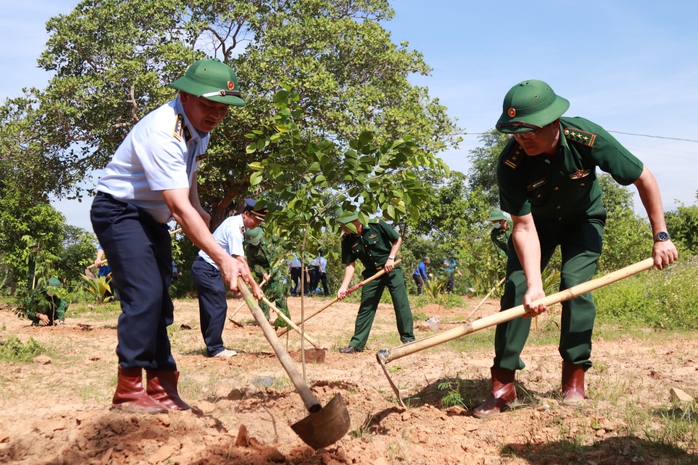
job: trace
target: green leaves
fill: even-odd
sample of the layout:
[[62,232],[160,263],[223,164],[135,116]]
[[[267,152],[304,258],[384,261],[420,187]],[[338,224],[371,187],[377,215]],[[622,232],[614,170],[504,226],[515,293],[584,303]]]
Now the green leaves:
[[[311,241],[328,225],[334,224],[335,210],[360,208],[360,219],[365,222],[371,217],[378,215],[388,220],[399,221],[407,214],[419,217],[419,204],[427,202],[429,194],[419,181],[419,174],[425,162],[431,167],[435,176],[442,176],[448,171],[443,162],[419,150],[408,136],[386,141],[380,146],[374,145],[375,135],[367,130],[343,144],[341,140],[328,140],[312,141],[304,139],[305,127],[300,125],[305,120],[301,114],[297,120],[289,115],[300,109],[296,92],[289,88],[277,93],[274,98],[278,107],[292,112],[278,112],[271,126],[276,129],[277,138],[261,137],[248,145],[269,147],[271,156],[247,165],[253,173],[250,178],[251,185],[271,185],[276,186],[269,198],[285,206],[282,212],[276,212],[272,220],[281,235],[292,237],[292,242],[302,243],[307,232]],[[291,161],[281,169],[274,169],[286,160]],[[269,130],[261,130],[266,135]],[[278,131],[283,126],[284,132]]]

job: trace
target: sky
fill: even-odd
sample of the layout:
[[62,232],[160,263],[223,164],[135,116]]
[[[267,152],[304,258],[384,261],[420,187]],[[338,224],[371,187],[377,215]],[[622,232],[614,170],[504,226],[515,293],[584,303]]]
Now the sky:
[[[437,98],[464,131],[464,139],[457,150],[437,154],[454,170],[467,173],[470,166],[468,158],[469,151],[481,145],[479,135],[493,128],[502,110],[502,98],[513,85],[528,79],[539,79],[547,82],[557,94],[569,100],[571,105],[565,116],[582,116],[604,127],[653,172],[660,186],[665,212],[681,205],[695,205],[698,188],[698,133],[693,125],[698,102],[698,62],[695,58],[698,45],[698,29],[694,24],[698,14],[698,2],[630,0],[588,0],[584,2],[563,0],[529,0],[525,2],[497,2],[450,0],[393,0],[394,18],[384,24],[395,43],[408,42],[410,48],[421,52],[432,71],[429,76],[412,76],[411,82],[429,88],[430,96]],[[44,87],[50,78],[49,74],[37,68],[36,62],[48,38],[44,25],[50,17],[70,12],[79,2],[72,0],[35,0],[31,2],[6,2],[0,22],[0,100],[22,95],[22,87]],[[53,203],[66,217],[68,223],[91,231],[89,216],[90,198],[80,203],[73,201],[57,201]],[[642,204],[635,194],[635,211],[644,216]]]

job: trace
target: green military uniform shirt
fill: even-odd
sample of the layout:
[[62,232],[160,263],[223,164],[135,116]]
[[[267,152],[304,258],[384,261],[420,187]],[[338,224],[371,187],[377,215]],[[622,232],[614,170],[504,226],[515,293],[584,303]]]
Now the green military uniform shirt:
[[[388,288],[392,299],[396,317],[396,322],[401,342],[405,343],[415,340],[413,330],[413,320],[401,266],[396,264],[395,269],[362,287],[361,302],[355,325],[355,331],[349,345],[359,351],[363,351],[367,342],[372,324],[384,289]],[[388,259],[393,244],[401,238],[395,230],[382,220],[372,219],[368,224],[362,225],[362,234],[345,234],[342,240],[342,264],[349,265],[360,259],[365,268],[362,276],[366,279],[382,269]]]
[[[515,140],[510,141],[500,157],[497,169],[501,208],[516,217],[531,213],[535,222],[540,243],[542,261],[545,265],[557,246],[567,247],[567,256],[563,253],[561,267],[562,271],[561,290],[591,280],[600,254],[606,213],[601,201],[601,189],[595,173],[597,167],[613,176],[619,184],[628,185],[637,180],[643,171],[643,164],[601,127],[585,119],[560,117],[560,138],[557,155],[549,159],[543,155],[528,156]],[[587,293],[562,303],[562,327],[558,351],[565,362],[590,367],[591,339],[595,316],[595,308],[591,294]],[[531,318],[518,318],[497,326],[495,334],[495,367],[513,370],[523,369],[525,365],[520,356],[529,333]],[[527,288],[525,275],[516,254],[509,254],[507,268],[507,282],[501,304],[503,310],[521,304]]]
[[513,227],[513,223],[511,220],[507,220],[507,229],[505,230],[501,228],[492,228],[490,235],[492,241],[495,246],[497,251],[500,256],[506,256],[508,248],[508,241],[512,231]]
[[[288,317],[290,317],[286,299],[288,293],[289,287],[286,281],[286,265],[281,248],[271,239],[263,238],[259,244],[255,245],[245,241],[245,257],[249,267],[259,284],[263,279],[264,274],[269,274],[271,277],[263,289],[266,298]],[[269,308],[266,303],[260,301],[260,306],[267,319],[269,316]],[[282,320],[279,316],[275,322],[275,327],[283,327],[287,326],[286,322]]]
[[393,244],[400,238],[398,234],[395,230],[382,220],[372,219],[369,223],[363,226],[362,234],[345,234],[342,240],[342,263],[346,265],[353,263],[358,259],[362,262],[365,268],[364,276],[370,276],[381,270],[388,259]]
[[39,313],[46,314],[49,318],[49,325],[54,325],[58,322],[64,323],[65,319],[65,315],[69,306],[68,302],[65,301],[54,295],[50,296],[45,292],[43,292],[43,297],[47,303],[45,308],[35,308],[27,309],[26,316],[32,320],[32,326],[38,326],[40,321],[37,315]]
[[497,168],[501,208],[512,215],[521,216],[532,213],[537,225],[546,224],[552,226],[595,217],[605,222],[606,213],[601,202],[601,189],[596,176],[596,167],[610,174],[620,185],[628,185],[636,181],[643,171],[643,164],[604,129],[592,122],[580,117],[560,117],[561,138],[559,154],[551,160],[543,156],[528,156],[513,138],[500,157]]

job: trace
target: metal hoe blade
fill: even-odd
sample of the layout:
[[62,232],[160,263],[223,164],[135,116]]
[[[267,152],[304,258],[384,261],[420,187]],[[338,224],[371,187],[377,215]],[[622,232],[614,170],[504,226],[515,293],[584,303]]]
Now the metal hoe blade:
[[386,366],[383,360],[383,358],[388,356],[388,352],[386,349],[382,349],[377,352],[376,357],[379,363],[382,368],[387,379],[397,399],[399,404],[402,408],[406,408],[406,407],[401,398],[400,390],[395,384],[389,374]]
[[296,434],[307,444],[314,449],[318,449],[326,447],[333,444],[346,435],[350,427],[350,419],[349,414],[342,396],[338,392],[326,406],[315,413],[311,413],[305,418],[290,426]]

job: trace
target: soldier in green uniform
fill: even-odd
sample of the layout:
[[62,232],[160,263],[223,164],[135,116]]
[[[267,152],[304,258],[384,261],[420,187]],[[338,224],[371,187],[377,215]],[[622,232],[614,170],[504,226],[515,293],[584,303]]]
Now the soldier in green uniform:
[[[249,267],[257,282],[266,281],[264,296],[277,307],[276,308],[290,318],[286,299],[289,291],[289,287],[286,281],[286,263],[281,249],[274,241],[264,238],[264,231],[260,226],[246,231],[245,236],[245,257]],[[260,306],[268,321],[270,315],[270,310],[267,304],[260,301]],[[278,316],[274,324],[276,328],[288,326],[286,322]]]
[[385,268],[386,274],[362,286],[361,302],[355,325],[355,332],[348,346],[339,350],[341,353],[350,354],[363,351],[367,341],[377,308],[384,290],[387,286],[391,296],[396,316],[398,332],[403,343],[414,341],[413,320],[405,285],[404,277],[401,266],[394,264],[402,242],[401,238],[395,230],[382,220],[373,219],[364,225],[358,220],[358,212],[342,212],[337,219],[345,233],[342,239],[342,262],[345,266],[344,277],[337,294],[339,299],[346,297],[348,288],[354,274],[356,259],[360,260],[364,266],[363,278],[367,279]]
[[499,255],[503,257],[507,255],[509,236],[510,238],[513,222],[505,217],[501,210],[495,210],[497,209],[491,211],[487,221],[492,223],[493,227],[490,234],[491,239]]
[[[569,101],[555,94],[545,82],[531,79],[517,84],[505,95],[502,114],[496,126],[498,130],[513,136],[498,159],[497,172],[501,208],[513,218],[512,242],[516,253],[508,253],[507,279],[501,305],[502,310],[523,304],[531,317],[548,309],[543,304],[531,304],[545,296],[540,273],[559,244],[562,256],[561,291],[593,278],[601,251],[606,214],[601,201],[601,189],[595,173],[597,167],[610,174],[622,185],[635,184],[646,210],[654,238],[652,254],[656,268],[661,269],[678,259],[678,253],[667,233],[660,192],[655,178],[648,168],[601,127],[583,118],[562,116],[569,107]],[[564,404],[577,404],[585,398],[584,373],[591,365],[591,339],[596,310],[591,293],[563,302],[559,351],[562,358],[562,392]],[[481,418],[493,416],[516,398],[514,374],[525,366],[520,357],[530,330],[530,318],[519,318],[497,326],[495,337],[495,356],[492,369],[492,391],[484,404],[474,409],[474,416]]]
[[32,325],[37,327],[41,323],[47,326],[51,326],[59,324],[63,325],[65,321],[65,315],[69,307],[69,303],[59,297],[55,294],[55,290],[61,287],[61,281],[54,277],[52,277],[48,280],[48,284],[41,291],[43,298],[40,304],[35,307],[28,308],[26,314],[28,318],[32,320]]

